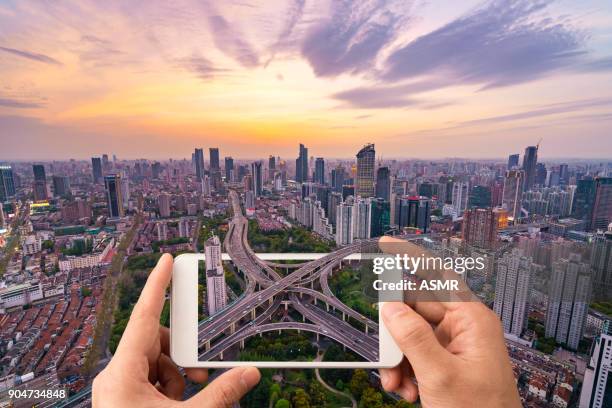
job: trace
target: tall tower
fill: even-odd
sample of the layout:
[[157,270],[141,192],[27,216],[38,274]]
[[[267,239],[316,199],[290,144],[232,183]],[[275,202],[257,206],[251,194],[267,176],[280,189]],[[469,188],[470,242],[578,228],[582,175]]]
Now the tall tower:
[[109,218],[120,218],[125,216],[124,211],[122,194],[121,183],[121,176],[118,174],[112,174],[104,177],[107,198],[107,202],[109,213]]
[[377,198],[380,198],[388,202],[390,199],[391,184],[390,171],[388,167],[379,167],[377,171],[376,176],[375,194]]
[[15,196],[15,186],[13,172],[11,166],[4,165],[0,165],[0,203],[7,201],[11,197]]
[[355,239],[368,239],[371,237],[372,207],[371,198],[366,198],[356,197],[354,202],[353,213],[353,234]]
[[373,197],[375,193],[374,183],[375,151],[374,144],[366,144],[357,154],[357,170],[355,186],[355,195],[364,198]]
[[524,257],[520,249],[516,248],[510,253],[506,253],[498,263],[494,307],[495,313],[501,318],[503,326],[505,332],[516,336],[520,336],[527,323],[528,305],[531,285],[532,267],[532,263],[531,258]]
[[469,183],[465,182],[453,182],[452,197],[452,205],[455,211],[456,217],[461,217],[466,209],[467,209],[469,193]]
[[33,185],[34,201],[44,201],[48,199],[48,193],[47,188],[46,175],[44,165],[38,164],[34,164],[33,167],[34,181]]
[[299,155],[296,161],[296,182],[305,182],[309,180],[308,171],[308,150],[303,144],[299,144]]
[[506,172],[506,177],[504,183],[502,205],[508,212],[510,217],[516,220],[521,217],[521,205],[524,181],[524,170],[510,170]]
[[593,209],[591,225],[591,229],[605,231],[610,223],[612,222],[612,177],[597,177],[595,180],[595,199]]
[[590,268],[588,264],[580,262],[580,256],[576,254],[570,254],[568,259],[561,259],[553,263],[552,273],[547,314],[545,328],[546,337],[554,337],[558,343],[565,344],[569,349],[577,350],[584,331],[591,293],[591,281]]
[[195,148],[194,155],[194,163],[196,174],[196,178],[201,181],[204,175],[204,156],[203,149],[201,148]]
[[93,181],[94,183],[98,183],[102,181],[103,172],[102,167],[102,161],[100,157],[92,157],[91,161],[92,163],[92,171]]
[[210,159],[210,170],[212,171],[216,170],[220,170],[220,163],[219,148],[211,148],[209,149]]
[[232,157],[225,157],[225,174],[226,182],[229,182],[234,181],[234,161]]
[[354,236],[353,229],[353,208],[354,200],[352,196],[349,196],[344,202],[339,204],[337,208],[336,223],[336,244],[339,246],[351,244]]
[[592,353],[585,372],[579,403],[579,408],[603,408],[612,407],[612,322],[609,321],[604,323],[602,333],[595,339],[592,349]]
[[262,195],[263,184],[262,161],[254,162],[252,164],[253,189],[254,193],[258,197]]
[[507,170],[511,170],[518,166],[519,162],[519,154],[511,154],[513,155],[509,155],[508,159]]
[[525,176],[524,191],[528,191],[534,186],[535,182],[537,162],[538,146],[528,146],[525,150],[523,158],[523,163],[522,168],[525,172]]
[[324,160],[322,157],[318,157],[315,161],[315,177],[314,182],[322,185],[325,184],[325,167]]
[[224,272],[222,264],[221,253],[221,244],[218,236],[214,236],[206,240],[205,247],[206,281],[206,286],[208,310],[209,315],[213,315],[226,306],[227,302],[227,295]]

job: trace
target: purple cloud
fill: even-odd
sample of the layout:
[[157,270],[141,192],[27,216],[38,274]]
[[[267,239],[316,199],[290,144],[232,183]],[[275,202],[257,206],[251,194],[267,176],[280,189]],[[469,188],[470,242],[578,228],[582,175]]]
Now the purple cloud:
[[53,65],[62,65],[62,63],[57,60],[46,55],[32,52],[28,51],[11,48],[0,46],[0,51],[14,55],[31,60]]
[[244,40],[241,36],[232,29],[230,25],[224,17],[220,15],[215,15],[208,18],[212,30],[213,39],[217,48],[229,56],[235,59],[243,66],[249,68],[255,67],[259,65],[259,57],[257,53],[248,42]]
[[191,56],[193,57],[186,58],[179,61],[179,65],[184,68],[194,73],[202,79],[207,80],[213,78],[217,74],[224,72],[228,72],[228,69],[220,68],[215,67],[213,63],[205,57],[199,56]]
[[33,102],[23,101],[7,98],[0,98],[0,106],[4,107],[15,108],[29,109],[36,108],[40,108],[44,106],[43,104]]

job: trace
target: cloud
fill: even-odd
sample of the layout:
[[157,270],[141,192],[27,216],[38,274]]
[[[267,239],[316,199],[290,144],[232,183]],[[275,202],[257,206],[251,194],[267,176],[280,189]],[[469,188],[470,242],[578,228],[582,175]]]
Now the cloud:
[[[406,15],[393,11],[394,2],[386,0],[332,0],[331,5],[331,15],[320,22],[313,25],[304,38],[301,49],[301,54],[310,64],[316,75],[326,77],[336,76],[343,73],[358,73],[372,68],[378,53],[395,38],[397,29],[406,21]],[[407,5],[404,1],[404,10]]]
[[62,63],[55,59],[46,55],[18,49],[11,48],[0,46],[0,51],[4,51],[4,52],[24,58],[31,60],[53,65],[62,65]]
[[259,65],[259,57],[257,53],[247,41],[243,39],[241,35],[234,30],[223,16],[219,15],[214,15],[207,18],[211,27],[213,39],[216,47],[227,55],[233,58],[246,68],[252,68]]
[[493,0],[440,28],[420,37],[391,53],[384,65],[382,78],[387,81],[396,81],[433,74],[444,77],[457,84],[479,84],[486,88],[517,84],[535,79],[553,71],[573,65],[583,57],[586,52],[583,47],[584,35],[562,19],[543,16],[549,0]]
[[40,108],[44,106],[43,104],[34,102],[22,101],[9,98],[0,98],[0,107],[19,108],[29,109],[36,108]]
[[228,69],[219,68],[215,67],[213,63],[205,57],[199,56],[194,56],[180,60],[179,61],[179,65],[188,70],[194,73],[202,79],[207,80],[213,78],[217,74],[224,72],[228,72]]

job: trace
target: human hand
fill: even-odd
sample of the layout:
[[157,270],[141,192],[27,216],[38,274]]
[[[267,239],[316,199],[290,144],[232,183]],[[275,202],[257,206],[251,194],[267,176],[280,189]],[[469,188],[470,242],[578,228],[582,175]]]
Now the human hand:
[[[93,407],[220,407],[230,406],[236,402],[258,383],[260,378],[259,371],[253,367],[235,368],[224,373],[191,398],[180,403],[185,387],[185,382],[177,367],[169,357],[169,329],[160,326],[159,321],[164,302],[166,289],[170,281],[173,261],[172,256],[164,254],[150,275],[132,312],[130,319],[113,358],[107,366],[94,380],[92,388],[92,403]],[[203,369],[185,369],[187,375],[192,381],[202,383],[207,380],[207,371]]]
[[[389,369],[380,369],[381,382],[385,390],[395,392],[411,403],[420,397],[422,407],[451,408],[480,406],[485,407],[520,407],[521,405],[500,322],[496,314],[482,303],[475,301],[456,301],[450,302],[418,301],[410,306],[401,302],[386,303],[382,309],[382,316],[388,330],[406,357],[399,366]],[[422,248],[415,254],[416,246],[405,241],[385,237],[379,242],[383,251],[417,256],[422,254]]]

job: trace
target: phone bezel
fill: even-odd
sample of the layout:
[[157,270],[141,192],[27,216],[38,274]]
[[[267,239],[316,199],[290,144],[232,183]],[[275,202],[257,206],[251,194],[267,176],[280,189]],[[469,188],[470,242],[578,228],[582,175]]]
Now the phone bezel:
[[[180,254],[175,258],[172,273],[170,319],[170,356],[175,363],[183,367],[193,367],[224,368],[246,366],[254,366],[264,368],[383,368],[394,367],[401,362],[403,355],[385,326],[379,315],[379,351],[380,361],[374,362],[304,362],[292,361],[288,362],[250,361],[198,361],[198,323],[197,312],[198,262],[205,259],[204,253]],[[256,253],[261,260],[313,260],[323,257],[327,253]],[[348,256],[343,259],[361,259],[361,255],[357,253]],[[222,260],[231,260],[228,254],[222,253]]]

